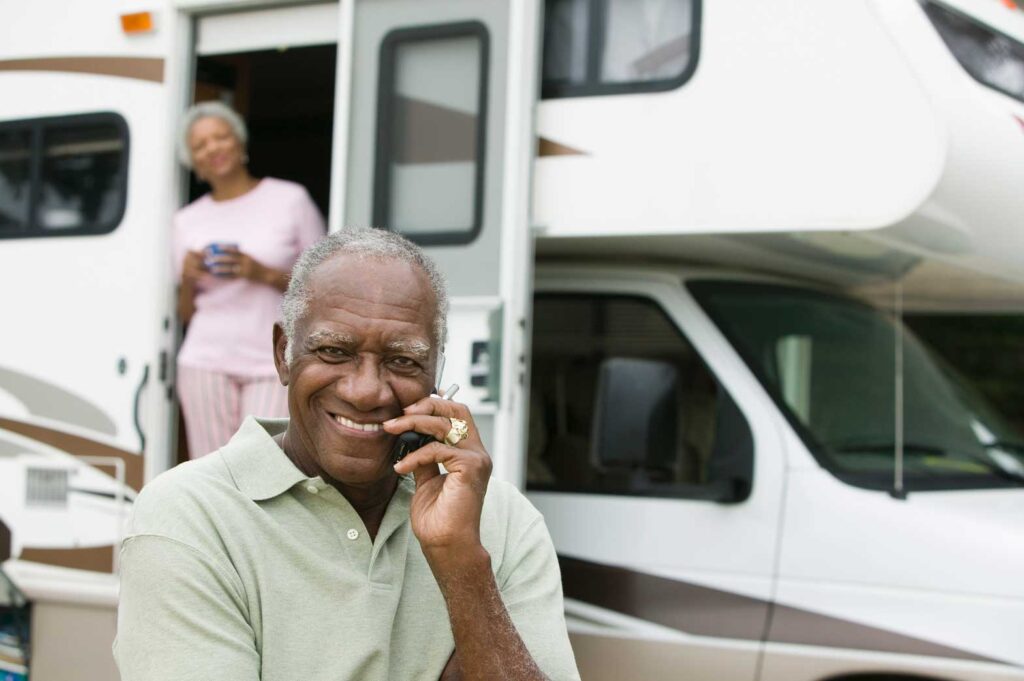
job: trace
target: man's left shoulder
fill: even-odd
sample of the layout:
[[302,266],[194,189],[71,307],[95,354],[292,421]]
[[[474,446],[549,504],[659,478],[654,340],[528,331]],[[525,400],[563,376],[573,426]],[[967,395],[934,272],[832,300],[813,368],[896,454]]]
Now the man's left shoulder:
[[481,517],[481,539],[490,553],[497,569],[507,557],[523,549],[523,542],[547,537],[547,531],[541,514],[523,494],[520,490],[510,483],[492,478],[489,483]]
[[540,513],[516,486],[506,481],[492,478],[489,482],[482,513],[485,518],[489,516],[495,520],[509,522],[522,522],[529,523],[541,517]]

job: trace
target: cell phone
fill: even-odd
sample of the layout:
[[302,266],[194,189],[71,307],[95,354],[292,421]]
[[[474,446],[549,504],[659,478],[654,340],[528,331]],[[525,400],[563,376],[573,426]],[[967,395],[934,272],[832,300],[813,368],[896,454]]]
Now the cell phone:
[[[410,453],[436,440],[432,435],[425,435],[415,431],[407,431],[397,435],[392,452],[392,460],[395,464]],[[450,399],[458,392],[459,388],[458,384],[453,383],[445,392],[441,398],[446,400]]]

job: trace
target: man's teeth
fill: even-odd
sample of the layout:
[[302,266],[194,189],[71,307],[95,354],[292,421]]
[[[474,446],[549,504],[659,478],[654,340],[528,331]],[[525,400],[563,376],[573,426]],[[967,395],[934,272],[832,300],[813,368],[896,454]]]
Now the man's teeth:
[[347,427],[370,432],[375,432],[381,430],[381,423],[365,423],[361,424],[348,419],[340,415],[336,415],[335,418],[337,422]]

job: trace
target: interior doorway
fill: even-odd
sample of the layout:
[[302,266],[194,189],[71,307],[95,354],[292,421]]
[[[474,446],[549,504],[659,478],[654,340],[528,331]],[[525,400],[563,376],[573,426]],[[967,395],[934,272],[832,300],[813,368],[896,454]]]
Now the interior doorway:
[[[323,216],[327,217],[330,195],[337,44],[333,43],[196,56],[193,102],[218,100],[234,108],[246,121],[249,131],[249,168],[256,177],[270,176],[299,183],[306,188]],[[183,418],[179,409],[176,459],[179,464],[189,458]],[[209,187],[190,174],[188,201],[193,201],[208,191]]]
[[[220,100],[236,109],[248,123],[250,168],[257,177],[268,175],[297,182],[305,186],[325,217],[329,202],[337,45],[316,45],[291,48],[197,57],[194,101]],[[207,189],[193,178],[189,200],[199,197]]]

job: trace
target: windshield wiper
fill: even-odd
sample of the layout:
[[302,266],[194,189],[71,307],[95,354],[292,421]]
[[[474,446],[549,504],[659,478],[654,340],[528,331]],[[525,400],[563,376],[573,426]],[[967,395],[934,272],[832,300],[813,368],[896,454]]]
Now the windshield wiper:
[[[910,442],[903,442],[903,456],[919,457],[928,456],[936,456],[975,463],[984,467],[987,471],[1005,479],[1024,484],[1024,474],[1005,465],[997,459],[991,457],[991,452],[986,456],[968,453],[951,456],[950,452],[936,445]],[[895,452],[895,442],[871,442],[858,444],[845,444],[828,447],[833,453],[850,453],[854,452],[875,453]],[[1007,449],[1024,453],[1024,445],[998,441],[982,445],[988,450],[999,448]]]
[[[876,442],[854,443],[828,446],[829,450],[836,453],[851,453],[855,452],[878,453],[894,452],[897,444],[891,442]],[[903,447],[904,455],[917,456],[946,456],[947,452],[939,446],[920,443],[904,442]]]

